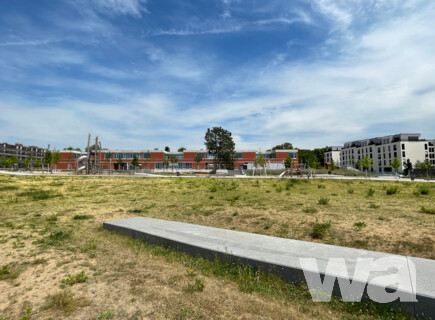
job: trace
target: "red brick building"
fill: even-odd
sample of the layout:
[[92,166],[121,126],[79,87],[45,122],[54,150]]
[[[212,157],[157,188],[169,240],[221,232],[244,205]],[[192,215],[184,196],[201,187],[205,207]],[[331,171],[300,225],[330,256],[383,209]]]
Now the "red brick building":
[[[161,170],[175,168],[178,170],[203,170],[212,168],[214,157],[205,150],[186,150],[182,152],[168,152],[160,150],[101,150],[98,154],[100,168],[104,170],[111,169],[132,169],[131,163],[136,155],[140,169],[148,169]],[[298,150],[277,150],[262,153],[266,161],[266,167],[269,169],[284,169],[284,160],[288,157],[292,158],[294,168],[298,168]],[[56,165],[57,169],[72,170],[82,166],[88,160],[79,161],[80,158],[88,154],[76,151],[61,151],[61,161]],[[234,163],[234,168],[253,169],[255,159],[259,157],[260,153],[254,150],[247,150],[245,151],[236,151],[236,160]],[[95,161],[95,155],[91,153],[91,161]]]

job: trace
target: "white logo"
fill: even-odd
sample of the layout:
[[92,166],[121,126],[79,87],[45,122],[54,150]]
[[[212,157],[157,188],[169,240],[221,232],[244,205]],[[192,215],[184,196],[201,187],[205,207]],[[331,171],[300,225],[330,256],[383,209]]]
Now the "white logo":
[[[315,258],[300,258],[299,261],[304,273],[307,284],[312,297],[313,301],[326,302],[330,301],[333,292],[334,284],[337,279],[343,301],[350,302],[359,302],[362,298],[367,285],[367,294],[371,300],[380,303],[388,303],[400,299],[401,302],[417,302],[416,297],[416,269],[414,263],[405,257],[397,256],[386,256],[378,259],[370,258],[358,258],[356,262],[349,263],[349,266],[354,266],[353,277],[349,277],[348,267],[344,258],[333,258],[329,259],[324,272],[319,272],[319,267]],[[325,275],[322,283],[321,273]]]

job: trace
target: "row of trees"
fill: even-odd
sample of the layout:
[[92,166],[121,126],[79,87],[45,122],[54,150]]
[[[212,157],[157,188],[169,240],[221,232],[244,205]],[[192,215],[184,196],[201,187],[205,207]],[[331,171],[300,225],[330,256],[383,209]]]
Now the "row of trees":
[[47,150],[42,161],[38,158],[39,159],[34,160],[33,155],[20,162],[15,156],[9,157],[2,156],[0,160],[1,166],[5,168],[10,168],[16,164],[20,164],[24,168],[29,168],[33,167],[38,168],[42,167],[44,165],[48,166],[49,169],[56,165],[60,161],[61,157],[59,151],[53,151]]
[[[411,161],[408,158],[407,161],[403,164],[404,168],[403,175],[408,175],[413,168],[421,170],[426,172],[428,177],[430,170],[434,168],[428,159],[424,161],[417,161],[414,167]],[[364,169],[366,173],[366,178],[368,175],[368,170],[373,166],[373,160],[367,156],[361,159],[356,163],[356,167]],[[402,162],[397,158],[390,162],[390,166],[394,169],[394,172],[397,176],[398,170],[402,165]]]

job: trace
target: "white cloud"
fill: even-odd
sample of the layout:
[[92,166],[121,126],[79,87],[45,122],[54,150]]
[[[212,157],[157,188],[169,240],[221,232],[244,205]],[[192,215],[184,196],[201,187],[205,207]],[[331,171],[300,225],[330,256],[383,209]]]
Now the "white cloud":
[[111,12],[115,14],[128,15],[132,15],[136,17],[141,17],[141,13],[149,13],[145,6],[146,0],[94,0],[93,3],[96,7],[98,9],[104,12]]

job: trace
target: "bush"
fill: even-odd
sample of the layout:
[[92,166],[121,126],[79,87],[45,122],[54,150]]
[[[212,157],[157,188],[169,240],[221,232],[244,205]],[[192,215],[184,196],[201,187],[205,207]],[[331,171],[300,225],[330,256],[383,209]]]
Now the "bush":
[[359,229],[361,229],[366,226],[365,222],[357,222],[354,224],[354,228],[355,227]]
[[187,291],[191,293],[196,292],[201,292],[203,291],[205,286],[205,282],[204,279],[200,278],[195,278],[195,280],[193,284],[189,283],[187,289]]
[[373,209],[379,209],[380,207],[381,206],[374,203],[370,203],[370,206],[369,207]]
[[389,195],[393,195],[397,193],[398,193],[399,189],[397,186],[390,186],[392,187],[388,187],[386,190],[386,194]]
[[416,191],[414,194],[417,195],[429,195],[430,191],[429,187],[427,186],[420,186]]
[[375,191],[373,188],[369,188],[367,192],[367,197],[372,197],[374,195]]
[[84,220],[91,219],[94,217],[91,215],[75,215],[73,218],[73,220]]
[[304,208],[303,211],[305,213],[316,213],[319,211],[315,208],[311,207],[306,207],[308,208]]
[[81,272],[77,274],[74,277],[72,274],[68,274],[66,279],[63,279],[62,282],[64,284],[73,285],[77,283],[81,283],[86,282],[86,280],[89,278],[85,275],[85,271],[81,271]]
[[423,206],[421,208],[421,212],[431,214],[435,214],[435,209],[430,209]]
[[354,189],[352,188],[348,188],[347,192],[349,193],[347,194],[353,194],[354,193]]
[[331,226],[331,222],[327,221],[329,222],[321,223],[317,223],[317,222],[313,224],[312,232],[311,233],[311,237],[315,239],[321,239],[325,236],[327,231]]
[[321,205],[325,205],[329,204],[330,199],[326,197],[322,197],[318,199],[318,204]]

